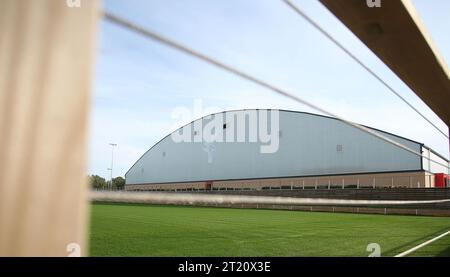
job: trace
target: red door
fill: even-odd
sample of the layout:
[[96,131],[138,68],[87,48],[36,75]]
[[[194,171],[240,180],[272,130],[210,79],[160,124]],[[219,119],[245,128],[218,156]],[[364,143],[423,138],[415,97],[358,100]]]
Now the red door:
[[438,173],[436,174],[435,175],[435,187],[441,188],[445,188],[447,184],[447,180],[449,179],[449,175],[447,175],[443,173]]
[[210,181],[207,181],[205,184],[205,189],[207,190],[211,190],[212,188],[212,183],[214,182]]

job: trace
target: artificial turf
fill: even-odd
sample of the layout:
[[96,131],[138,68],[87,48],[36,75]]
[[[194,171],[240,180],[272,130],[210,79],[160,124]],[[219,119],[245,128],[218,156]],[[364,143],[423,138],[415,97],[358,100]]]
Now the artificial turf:
[[[118,204],[93,204],[91,208],[90,249],[90,256],[369,256],[366,250],[368,243],[379,243],[382,256],[392,256],[409,249],[450,229],[450,218],[438,217],[379,215],[269,210],[218,208],[178,206],[128,205]],[[450,256],[450,235],[413,254],[417,256]]]

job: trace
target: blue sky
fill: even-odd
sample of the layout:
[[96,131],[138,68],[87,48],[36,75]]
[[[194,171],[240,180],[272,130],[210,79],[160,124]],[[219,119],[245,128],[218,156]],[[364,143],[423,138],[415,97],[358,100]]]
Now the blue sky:
[[[374,127],[422,142],[448,157],[448,141],[438,132],[353,61],[283,3],[278,0],[177,0],[154,1],[144,0],[104,0],[104,9],[172,38],[188,46],[275,84],[352,121]],[[100,27],[90,128],[89,173],[107,177],[111,156],[110,142],[117,143],[114,161],[114,176],[122,176],[140,156],[154,144],[170,132],[181,126],[179,120],[172,117],[172,111],[180,106],[193,110],[195,101],[202,101],[203,107],[217,110],[247,108],[279,108],[311,112],[315,111],[183,54],[111,24],[103,21]],[[296,4],[361,59],[443,130],[447,130],[446,125],[398,78],[324,7],[316,0],[296,0]],[[450,16],[450,0],[414,0],[417,9],[445,60],[450,62]],[[197,118],[201,115],[193,115],[192,120]]]

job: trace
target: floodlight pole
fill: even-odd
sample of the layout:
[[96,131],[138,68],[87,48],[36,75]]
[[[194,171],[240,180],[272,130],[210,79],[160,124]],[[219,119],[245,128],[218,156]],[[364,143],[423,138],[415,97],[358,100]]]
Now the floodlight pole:
[[109,190],[112,190],[113,174],[113,163],[114,151],[114,147],[118,145],[114,143],[109,143],[109,146],[110,144],[112,148],[111,161],[111,165],[109,169],[110,171],[110,179]]

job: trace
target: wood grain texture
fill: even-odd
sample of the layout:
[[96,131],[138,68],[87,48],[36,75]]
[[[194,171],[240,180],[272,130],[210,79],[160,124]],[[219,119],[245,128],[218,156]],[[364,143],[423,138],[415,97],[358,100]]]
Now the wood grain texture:
[[79,243],[82,253],[86,253],[87,193],[86,165],[87,143],[87,127],[90,105],[90,97],[99,3],[95,0],[81,1],[81,8],[69,8],[64,0],[43,0],[37,1],[15,0],[1,0],[0,6],[0,256],[68,256],[66,248],[69,243]]
[[450,70],[438,50],[425,26],[410,0],[381,1],[381,8],[368,8],[366,0],[319,0],[327,8],[343,23],[370,49],[442,119],[450,127],[450,110],[448,106],[450,102]]

